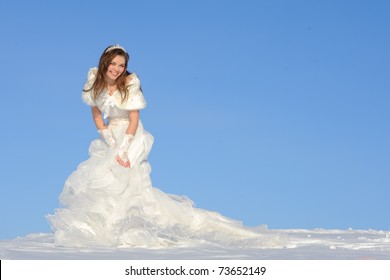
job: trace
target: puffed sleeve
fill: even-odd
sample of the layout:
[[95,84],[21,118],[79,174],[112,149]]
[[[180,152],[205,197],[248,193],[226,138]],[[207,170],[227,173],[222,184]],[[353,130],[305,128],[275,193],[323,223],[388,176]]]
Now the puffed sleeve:
[[132,78],[129,83],[130,87],[129,88],[129,94],[127,100],[125,100],[122,104],[121,100],[118,100],[117,105],[120,109],[127,110],[140,110],[145,108],[146,106],[146,102],[143,95],[141,88],[140,81],[136,73],[132,73]]
[[[97,68],[95,67],[90,69],[87,76],[87,80],[84,86],[82,94],[82,99],[85,104],[92,106],[96,106],[96,105],[93,98],[91,88],[96,78]],[[85,90],[90,90],[88,91],[83,91]]]

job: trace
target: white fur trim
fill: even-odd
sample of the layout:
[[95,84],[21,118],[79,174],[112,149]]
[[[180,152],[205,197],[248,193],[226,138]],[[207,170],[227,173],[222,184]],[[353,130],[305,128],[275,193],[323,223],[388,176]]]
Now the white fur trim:
[[[87,80],[83,88],[85,90],[90,90],[96,78],[97,69],[95,66],[94,68],[90,68],[90,69],[87,76]],[[92,92],[91,90],[89,91],[83,91],[82,94],[82,99],[85,104],[92,106],[96,106],[96,104],[92,96]]]

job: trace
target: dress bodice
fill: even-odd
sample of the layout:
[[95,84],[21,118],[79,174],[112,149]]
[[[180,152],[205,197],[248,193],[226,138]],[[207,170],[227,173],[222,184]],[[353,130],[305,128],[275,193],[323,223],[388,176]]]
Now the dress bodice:
[[103,118],[105,119],[110,116],[110,119],[121,118],[128,118],[128,111],[120,108],[116,105],[116,94],[120,94],[119,92],[115,91],[113,95],[109,95],[107,91],[103,91],[95,101],[95,103],[100,110],[103,114]]

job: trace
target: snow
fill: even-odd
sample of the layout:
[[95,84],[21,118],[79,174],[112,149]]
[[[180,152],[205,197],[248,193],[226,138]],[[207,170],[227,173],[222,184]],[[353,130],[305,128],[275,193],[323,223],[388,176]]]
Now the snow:
[[284,236],[286,240],[286,246],[282,248],[246,248],[228,247],[206,244],[193,247],[177,247],[157,249],[137,248],[75,248],[55,247],[52,233],[36,233],[10,240],[0,240],[0,259],[5,260],[82,260],[141,260],[164,260],[168,259],[195,260],[231,260],[235,259],[246,260],[262,259],[267,260],[353,260],[390,260],[390,232],[379,230],[355,230],[351,229],[345,230],[333,229],[280,229],[278,230],[269,230],[270,234],[274,234]]

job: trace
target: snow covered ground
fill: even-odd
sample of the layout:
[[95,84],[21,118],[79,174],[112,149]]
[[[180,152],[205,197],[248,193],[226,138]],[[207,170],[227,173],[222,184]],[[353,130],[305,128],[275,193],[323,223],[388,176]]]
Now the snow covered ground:
[[377,230],[339,230],[315,229],[311,230],[303,229],[287,229],[283,230],[269,230],[270,234],[278,234],[286,238],[286,248],[265,248],[261,249],[213,246],[209,244],[202,245],[195,247],[155,249],[135,248],[71,248],[55,247],[52,234],[48,233],[31,234],[25,237],[20,237],[13,240],[0,240],[0,259],[5,260],[67,260],[71,259],[76,260],[162,260],[166,259],[189,260],[197,259],[206,260],[229,259],[252,260],[258,259],[267,260],[342,260],[346,259],[353,260],[390,260],[390,232]]

